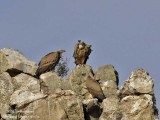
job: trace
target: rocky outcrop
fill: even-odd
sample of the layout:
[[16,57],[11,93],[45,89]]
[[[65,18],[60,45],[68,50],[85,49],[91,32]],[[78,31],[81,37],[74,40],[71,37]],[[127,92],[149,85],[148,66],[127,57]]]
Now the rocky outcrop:
[[19,115],[20,120],[84,120],[84,116],[83,111],[82,104],[78,98],[76,96],[73,91],[69,90],[63,90],[57,89],[54,94],[49,95],[48,97],[44,99],[40,99],[36,101],[33,102],[26,107],[22,109],[19,111],[21,115],[20,117]]
[[10,73],[11,76],[14,76],[22,72],[27,73],[33,75],[35,75],[35,72],[37,68],[35,62],[28,60],[23,54],[16,50],[8,48],[3,48],[5,49],[1,49],[0,52],[0,73],[2,73],[6,71]]
[[14,91],[14,86],[11,81],[12,81],[12,79],[8,73],[7,72],[3,72],[5,73],[0,74],[0,114],[2,115],[6,113],[9,108],[10,98],[11,94],[12,95]]
[[39,80],[38,80],[35,78],[26,74],[22,73],[14,77],[12,77],[12,83],[13,83],[15,87],[15,91],[13,93],[10,98],[10,105],[13,106],[13,105],[16,106],[17,109],[21,108],[26,105],[36,100],[46,97],[46,95],[41,93],[40,91],[40,87]]
[[122,113],[122,118],[125,120],[130,120],[128,119],[133,120],[158,120],[156,113],[155,115],[155,110],[153,106],[154,106],[153,99],[153,97],[152,96],[148,94],[143,94],[145,95],[140,95],[138,96],[134,95],[130,95],[126,97],[124,97],[121,101],[121,105],[120,105]]
[[82,66],[79,66],[74,68],[71,72],[68,78],[68,80],[70,84],[71,88],[82,100],[89,97],[90,95],[87,89],[84,76],[82,75],[84,74],[93,76],[93,71],[91,67],[92,66],[86,65]]
[[44,83],[42,84],[45,84],[45,86],[48,86],[49,92],[50,93],[54,93],[56,89],[61,88],[59,89],[67,90],[71,90],[71,88],[69,82],[66,80],[64,80],[60,77],[54,72],[49,72],[42,74],[40,77],[40,81]]
[[137,70],[132,72],[132,73],[129,79],[125,81],[125,82],[120,91],[121,94],[124,95],[124,96],[134,94],[132,95],[139,94],[152,94],[154,93],[153,88],[153,80],[149,75],[144,69],[139,69]]
[[118,73],[115,69],[113,65],[105,65],[100,67],[96,70],[95,75],[96,81],[97,79],[100,84],[102,88],[103,92],[104,93],[106,97],[115,96],[117,96],[118,85],[119,81]]
[[103,110],[103,112],[100,118],[100,120],[158,120],[158,111],[156,107],[155,106],[155,100],[153,88],[154,84],[153,85],[153,80],[149,75],[144,69],[140,69],[133,71],[130,77],[125,82],[123,86],[117,91],[118,95],[117,97],[115,94],[110,96],[104,100],[102,104]]
[[[2,49],[0,52],[0,102],[0,120],[158,120],[158,111],[156,107],[156,102],[153,89],[154,85],[154,81],[145,70],[141,69],[132,72],[131,76],[125,81],[123,86],[119,90],[118,85],[119,80],[118,78],[118,74],[113,65],[106,65],[99,67],[94,73],[90,65],[77,66],[73,69],[67,79],[65,80],[57,75],[55,72],[49,72],[41,75],[39,79],[35,78],[35,72],[37,67],[34,62],[31,61],[26,58],[19,52],[15,50],[11,49]],[[100,101],[92,96],[89,92],[86,86],[86,82],[84,78],[84,74],[89,75],[95,79],[99,83],[106,98],[104,100]],[[46,90],[47,87],[47,93],[45,92]]]
[[40,91],[40,87],[39,80],[38,80],[35,78],[29,75],[23,73],[19,74],[17,76],[13,77],[12,78],[12,82],[14,85],[16,90],[28,89],[29,90],[33,92],[33,93],[38,92]]
[[116,96],[112,96],[107,98],[103,101],[102,105],[103,111],[101,115],[99,120],[121,120],[122,117],[121,112],[119,108],[120,102],[119,98]]
[[120,93],[121,98],[120,105],[120,109],[122,113],[122,118],[128,120],[126,119],[135,120],[158,120],[158,112],[156,107],[155,106],[155,100],[153,86],[154,86],[153,81],[153,80],[149,75],[144,69],[139,69],[134,71],[133,71],[131,75],[128,80],[127,79],[122,87],[121,86]]
[[[93,97],[89,92],[87,88],[85,80],[85,76],[90,75],[91,76],[93,77],[94,75],[93,71],[91,67],[92,66],[86,65],[82,65],[84,66],[78,66],[73,69],[70,74],[68,78],[68,80],[70,84],[71,88],[76,94],[79,98],[83,104],[84,114],[85,114],[84,119],[89,120],[98,120],[100,115],[101,115],[101,109],[99,104],[98,103],[98,99],[93,99]],[[84,73],[85,75],[84,77],[83,75]]]
[[102,103],[102,107],[103,111],[100,117],[100,120],[116,120],[120,118],[119,103],[120,100],[118,96],[118,86],[119,80],[118,73],[115,69],[113,65],[105,65],[100,67],[96,70],[95,75],[96,79],[99,81],[102,88],[104,95],[105,93],[106,98]]

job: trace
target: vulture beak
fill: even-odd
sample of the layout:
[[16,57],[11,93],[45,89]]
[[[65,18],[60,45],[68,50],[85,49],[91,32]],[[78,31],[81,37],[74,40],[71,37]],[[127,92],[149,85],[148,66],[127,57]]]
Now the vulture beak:
[[63,53],[67,51],[61,49],[57,51],[60,53]]

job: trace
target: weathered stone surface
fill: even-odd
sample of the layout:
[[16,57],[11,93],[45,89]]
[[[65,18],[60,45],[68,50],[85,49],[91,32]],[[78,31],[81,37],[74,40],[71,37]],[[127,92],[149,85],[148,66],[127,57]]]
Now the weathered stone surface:
[[15,108],[20,108],[36,100],[46,97],[47,96],[41,93],[40,92],[40,87],[39,80],[38,80],[35,78],[26,74],[22,73],[12,78],[12,82],[16,88],[14,92],[11,96],[10,100],[10,104],[11,106],[14,105],[17,107]]
[[127,119],[134,120],[158,120],[158,112],[156,107],[155,106],[156,103],[154,95],[153,86],[153,80],[149,75],[144,69],[139,69],[134,71],[133,71],[131,75],[128,80],[127,79],[122,87],[121,86],[120,93],[120,97],[122,98],[120,104],[120,109],[122,113],[122,120],[129,120]]
[[25,105],[29,105],[28,104],[33,102],[34,101],[39,99],[44,98],[47,96],[39,92],[36,93],[31,91],[26,87],[24,87],[19,90],[17,90],[11,95],[10,102],[11,107],[12,105],[16,106],[17,109],[19,109],[25,106]]
[[5,49],[1,49],[0,52],[0,73],[2,73],[6,71],[10,72],[12,75],[16,74],[20,72],[29,73],[27,74],[35,75],[35,72],[37,68],[35,62],[30,61],[22,54],[16,50],[15,50],[8,48],[3,48]]
[[60,77],[54,72],[49,72],[42,74],[40,77],[40,78],[44,83],[47,87],[48,85],[49,93],[54,93],[57,88],[64,89],[62,90],[67,90],[71,89],[71,88],[68,81],[66,80],[64,80]]
[[5,72],[1,74],[0,75],[0,114],[3,115],[8,110],[10,101],[9,102],[10,98],[10,97],[14,90],[14,87],[11,81],[12,81],[12,80],[9,74]]
[[83,100],[83,104],[85,117],[85,120],[99,120],[99,118],[102,112],[100,105],[98,102],[98,99],[94,98],[95,99],[91,99]]
[[102,81],[103,80],[99,81],[100,84],[102,89],[105,96],[105,97],[114,96],[118,94],[117,91],[117,87],[116,83],[112,80]]
[[122,115],[122,120],[158,120],[158,118],[156,114],[155,116],[154,106],[153,106],[154,104],[152,100],[153,100],[152,96],[148,94],[143,94],[145,95],[135,96],[132,95],[124,97],[121,101],[121,106],[120,106],[122,113],[123,117]]
[[118,82],[118,74],[114,67],[115,66],[108,64],[110,65],[104,65],[98,68],[95,73],[95,76],[98,81],[98,79],[101,80],[112,80],[116,82],[118,85],[119,80]]
[[75,95],[73,91],[69,90],[55,90],[57,91],[53,94],[49,96],[45,99],[41,99],[34,102],[30,104],[26,108],[21,111],[23,114],[20,120],[84,120],[84,116],[83,111],[82,104],[79,100]]
[[132,72],[132,73],[128,80],[126,80],[124,84],[121,88],[120,90],[120,94],[124,95],[137,94],[153,94],[153,89],[154,83],[153,85],[153,80],[149,75],[144,69],[139,69],[137,70]]
[[113,65],[105,65],[100,67],[96,70],[95,75],[96,81],[97,79],[100,84],[102,88],[103,92],[106,97],[117,95],[118,83],[119,82],[118,75],[117,71],[115,70]]
[[102,105],[103,111],[101,115],[99,120],[122,120],[119,118],[123,117],[121,115],[121,113],[119,109],[119,98],[115,96],[110,96],[112,97],[107,98],[104,100],[103,101]]
[[88,93],[87,87],[86,86],[85,79],[83,75],[84,74],[93,76],[93,72],[91,67],[89,65],[85,65],[83,66],[75,67],[71,72],[71,74],[70,74],[68,79],[72,89],[80,98],[84,99],[86,94]]
[[24,87],[26,87],[26,88],[34,93],[35,91],[35,93],[40,92],[40,87],[39,80],[33,77],[23,73],[20,74],[12,78],[12,82],[13,80],[12,84],[13,82],[14,86],[16,86],[16,90],[18,90]]

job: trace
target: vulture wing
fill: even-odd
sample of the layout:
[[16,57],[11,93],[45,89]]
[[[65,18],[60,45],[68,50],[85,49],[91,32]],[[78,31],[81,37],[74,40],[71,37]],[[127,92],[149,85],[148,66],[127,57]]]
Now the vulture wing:
[[91,45],[86,45],[85,51],[86,49],[85,53],[85,57],[84,64],[86,64],[86,63],[89,58],[90,53],[92,52]]
[[48,54],[43,57],[40,61],[38,65],[38,66],[42,66],[49,63],[56,62],[58,59],[58,54],[56,52],[52,52]]
[[78,56],[77,55],[78,45],[80,44],[76,44],[74,48],[73,58],[74,57]]
[[60,56],[57,52],[53,52],[51,53],[50,53],[44,56],[41,60],[38,65],[39,66],[37,70],[36,75],[38,76],[43,73],[53,70],[59,61],[60,57]]
[[97,98],[101,100],[105,99],[105,97],[101,88],[100,84],[98,82],[93,79],[89,77],[88,77],[86,81],[86,85],[88,90],[92,95],[92,96]]

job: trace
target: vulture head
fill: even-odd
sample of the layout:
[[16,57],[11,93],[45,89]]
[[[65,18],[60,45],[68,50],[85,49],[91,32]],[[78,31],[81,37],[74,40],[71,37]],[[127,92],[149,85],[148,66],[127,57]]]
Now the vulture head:
[[62,50],[58,50],[57,53],[61,55],[63,53],[67,51],[60,49]]
[[80,49],[82,49],[87,45],[83,42],[85,41],[79,40],[78,41],[78,48]]

